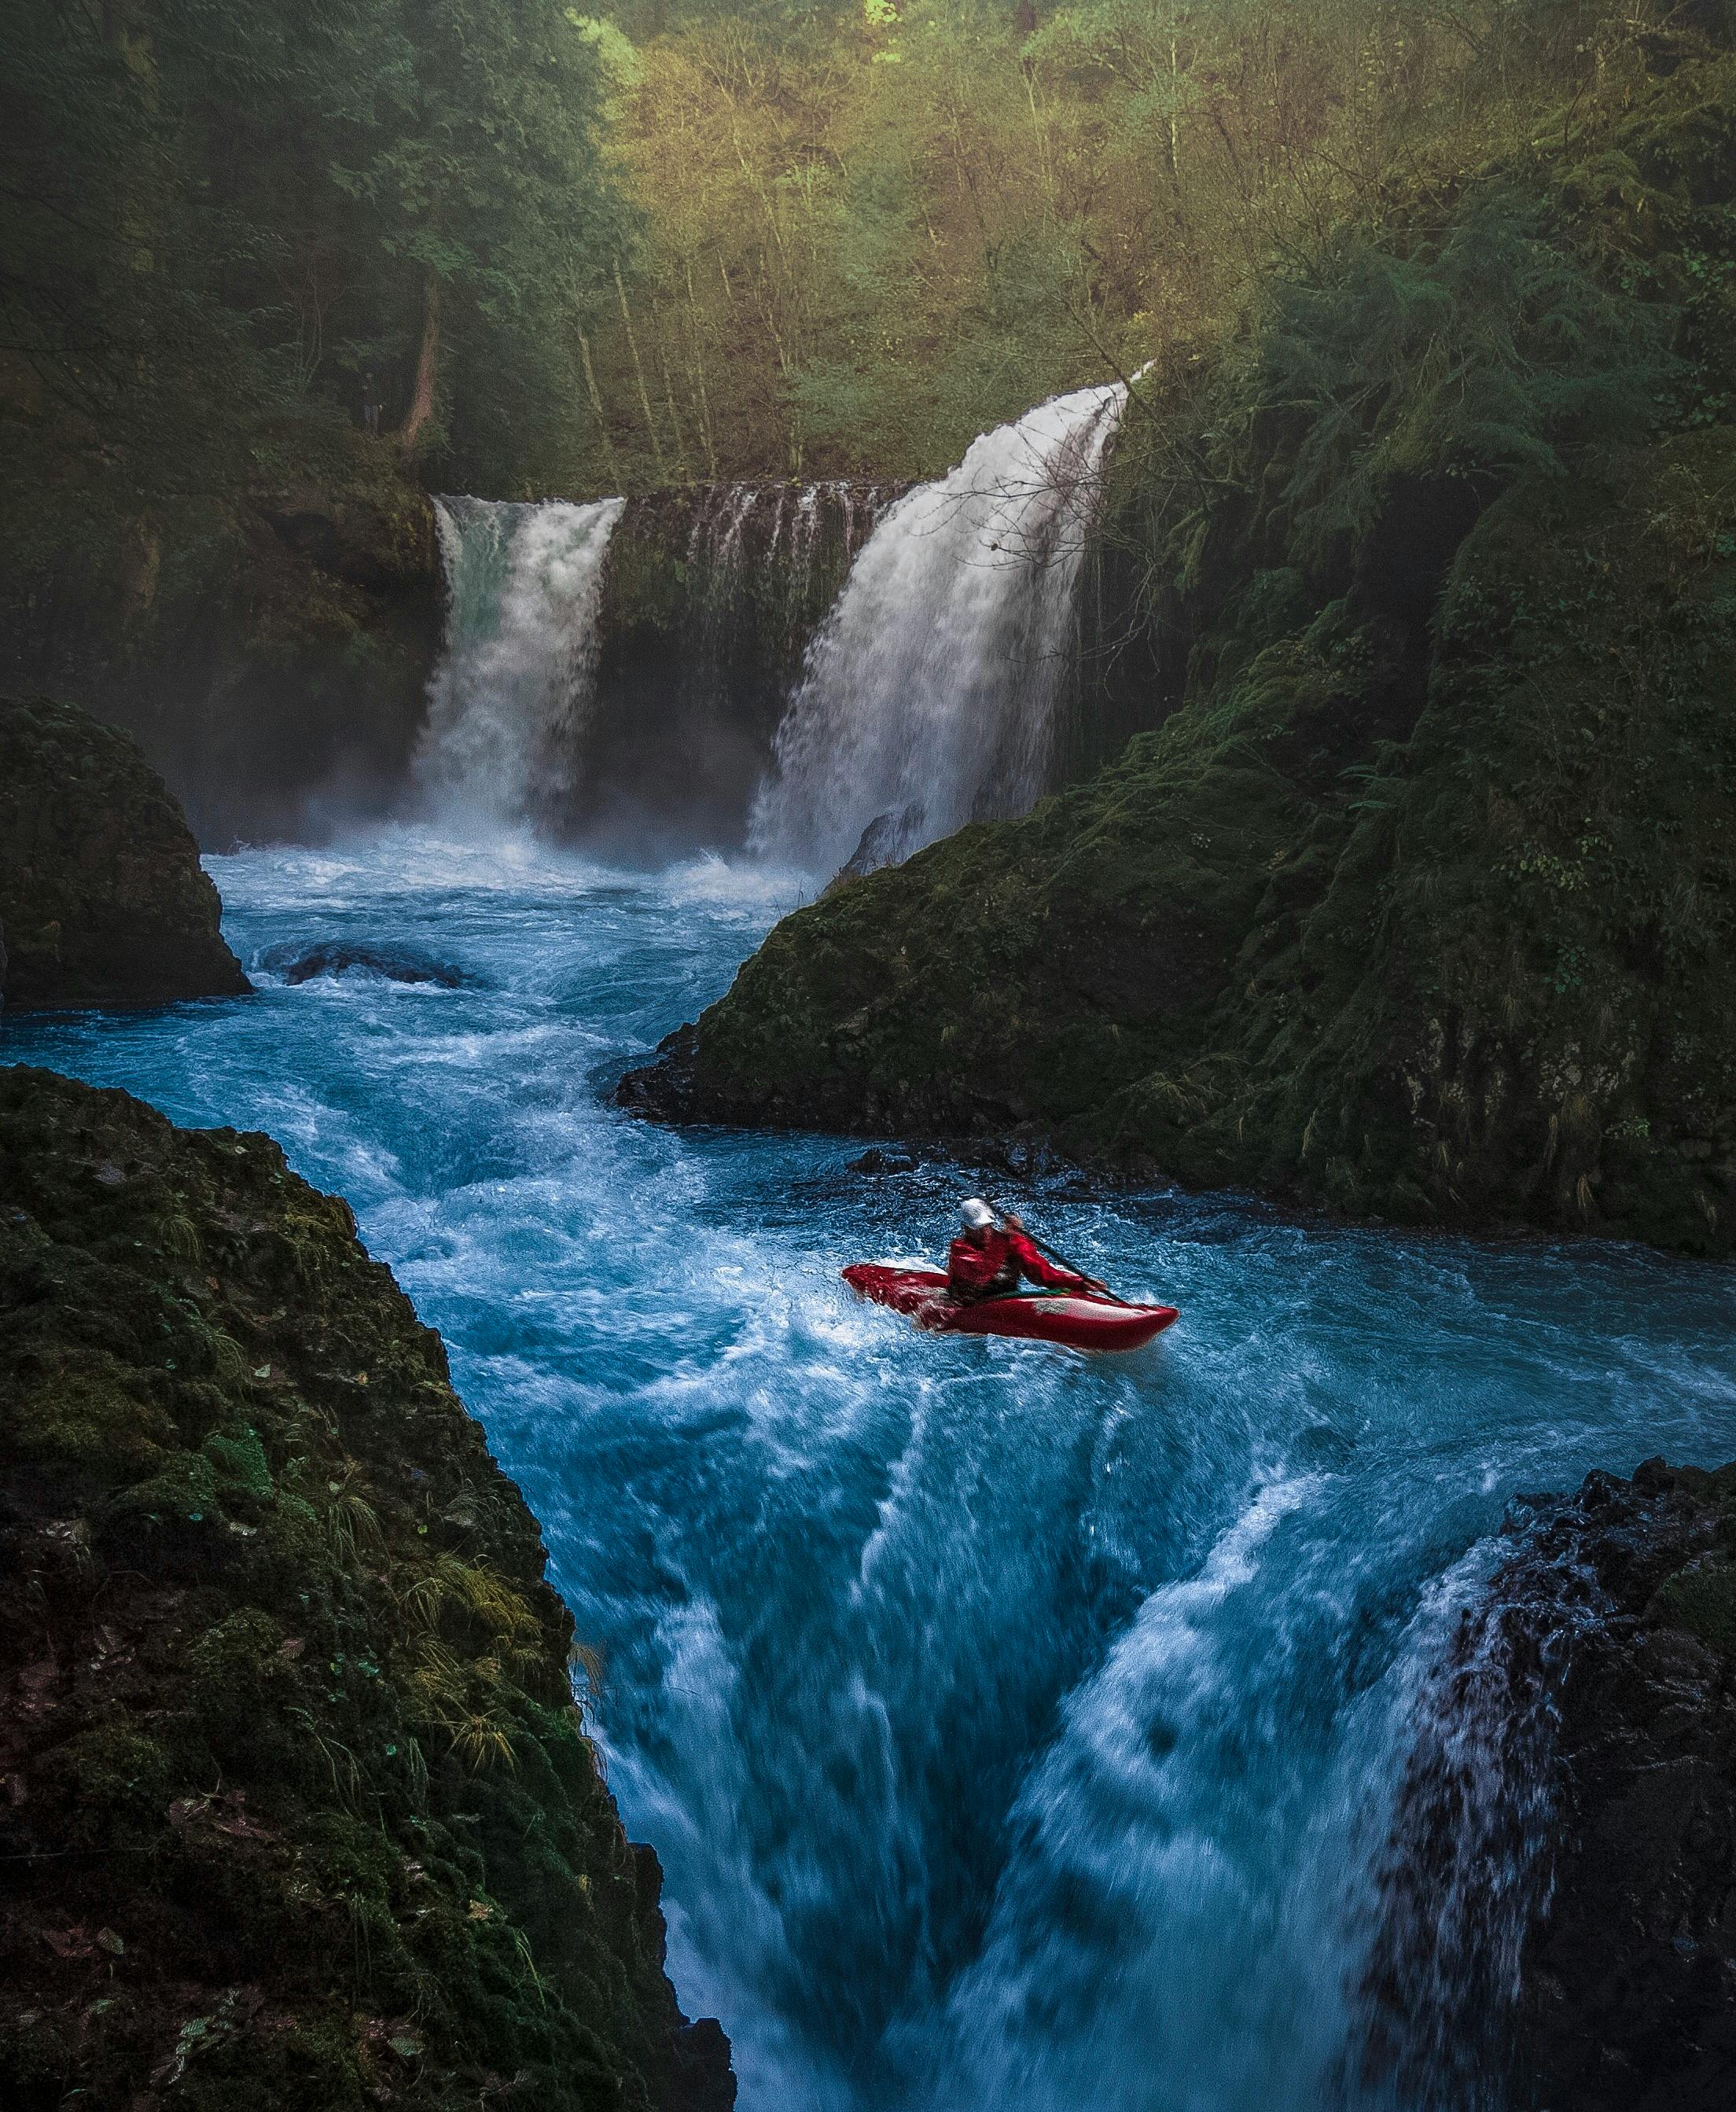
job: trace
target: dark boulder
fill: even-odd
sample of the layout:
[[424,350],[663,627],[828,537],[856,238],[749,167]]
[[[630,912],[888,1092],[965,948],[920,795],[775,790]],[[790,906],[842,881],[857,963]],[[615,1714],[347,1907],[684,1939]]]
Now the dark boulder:
[[1515,1512],[1515,1550],[1463,1623],[1425,1693],[1386,1870],[1386,1916],[1371,1979],[1375,2068],[1396,2072],[1409,2101],[1469,2102],[1481,2085],[1503,2084],[1516,2106],[1576,2112],[1725,2112],[1736,2094],[1736,1465],[1710,1474],[1653,1460],[1628,1481],[1593,1473],[1573,1498],[1528,1500]]
[[408,949],[388,949],[339,941],[289,942],[269,946],[258,958],[258,968],[295,985],[322,977],[353,974],[408,985],[431,985],[447,989],[464,988],[468,980],[459,970]]
[[138,1005],[245,993],[250,985],[220,932],[220,902],[177,803],[130,737],[70,706],[36,698],[0,699],[0,922],[6,940],[5,999],[14,1008]]
[[504,2102],[563,2112],[729,2112],[729,2043],[715,2021],[689,2024],[667,1979],[657,1858],[628,1843],[572,1691],[573,1618],[549,1585],[539,1528],[451,1386],[443,1346],[358,1240],[349,1208],[302,1182],[266,1136],[180,1129],[129,1095],[20,1067],[0,1070],[0,2103],[13,2112],[80,2105],[208,2112],[334,2112],[389,2102],[446,2112]]

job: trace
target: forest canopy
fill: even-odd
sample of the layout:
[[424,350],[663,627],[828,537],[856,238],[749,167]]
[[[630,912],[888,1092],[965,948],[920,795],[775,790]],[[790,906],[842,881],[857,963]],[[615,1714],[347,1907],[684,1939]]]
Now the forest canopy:
[[1477,174],[1620,114],[1643,82],[1729,34],[1723,1],[1493,0],[0,0],[8,64],[0,89],[4,439],[30,543],[112,548],[140,512],[366,469],[501,495],[633,489],[716,476],[931,474],[979,431],[1061,388],[1181,359],[1235,334],[1275,284],[1330,289],[1353,233],[1448,202]]

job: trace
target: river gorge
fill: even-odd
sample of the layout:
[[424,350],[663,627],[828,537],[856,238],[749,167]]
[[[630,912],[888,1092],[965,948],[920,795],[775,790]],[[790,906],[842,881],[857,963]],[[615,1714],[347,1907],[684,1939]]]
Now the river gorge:
[[[181,1122],[266,1128],[316,1185],[338,1190],[451,1352],[457,1386],[540,1521],[589,1656],[587,1708],[628,1827],[665,1861],[672,1975],[685,2005],[723,2019],[748,2105],[787,2112],[1058,2112],[1088,2101],[1125,2112],[1259,2112],[1396,2101],[1370,2036],[1370,1973],[1391,1935],[1388,1871],[1403,1774],[1446,1645],[1512,1541],[1499,1536],[1511,1496],[1657,1452],[1709,1460],[1736,1454],[1736,1300],[1725,1271],[1632,1248],[1407,1236],[1288,1217],[1243,1197],[1097,1188],[1064,1172],[1020,1178],[939,1154],[863,1172],[852,1139],[644,1126],[610,1104],[620,1069],[713,997],[805,881],[771,867],[702,858],[648,874],[602,867],[510,835],[479,843],[407,825],[324,850],[258,850],[208,860],[255,996],[131,1014],[17,1015],[5,1054],[141,1094]],[[1149,1351],[1121,1360],[919,1335],[837,1281],[844,1260],[938,1252],[959,1191],[986,1182],[1116,1284],[1175,1301],[1183,1322]],[[1488,1772],[1491,1837],[1524,1858],[1493,1805],[1516,1786]],[[1525,1896],[1519,1868],[1479,1873],[1500,1895]]]

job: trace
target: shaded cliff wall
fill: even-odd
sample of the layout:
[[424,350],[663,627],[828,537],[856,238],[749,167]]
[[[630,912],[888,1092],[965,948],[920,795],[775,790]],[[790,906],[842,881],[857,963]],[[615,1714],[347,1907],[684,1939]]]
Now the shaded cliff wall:
[[644,858],[698,844],[731,849],[744,841],[748,809],[809,643],[833,605],[853,557],[898,487],[835,480],[820,484],[713,485],[630,499],[611,543],[599,617],[601,647],[571,826],[600,847]]
[[241,2112],[343,2112],[394,2098],[453,2110],[508,2092],[576,2112],[725,2112],[734,2097],[726,2045],[716,2025],[688,2026],[665,1975],[657,1858],[627,1843],[572,1696],[573,1622],[546,1582],[538,1528],[450,1386],[442,1345],[357,1240],[348,1208],[298,1180],[268,1137],[178,1130],[140,1102],[34,1070],[0,1072],[0,2097],[24,2112],[84,2101]]
[[443,597],[430,507],[387,449],[356,436],[348,454],[304,487],[283,486],[229,499],[175,499],[144,510],[79,563],[61,561],[11,583],[0,673],[12,687],[45,690],[132,732],[182,802],[202,844],[220,849],[237,840],[316,840],[351,815],[383,812],[399,794],[424,710],[425,681],[439,649]]

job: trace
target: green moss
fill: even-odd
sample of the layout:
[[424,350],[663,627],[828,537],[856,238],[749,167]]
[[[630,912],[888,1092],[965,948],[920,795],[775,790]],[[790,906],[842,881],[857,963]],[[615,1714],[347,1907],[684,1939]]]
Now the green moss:
[[1656,1594],[1651,1609],[1653,1617],[1670,1626],[1686,1629],[1721,1652],[1736,1655],[1736,1564],[1722,1555],[1703,1556],[1666,1580]]
[[141,1513],[152,1519],[171,1519],[195,1525],[225,1522],[217,1495],[217,1477],[212,1462],[203,1452],[180,1451],[173,1454],[158,1472],[122,1492],[115,1502],[114,1514]]
[[[1720,59],[1671,80],[1606,144],[1632,175],[1613,186],[1576,174],[1575,148],[1469,189],[1446,221],[1401,192],[1381,225],[1351,230],[1321,284],[1274,286],[1270,312],[1213,360],[1151,382],[1154,401],[1117,456],[1115,525],[1154,576],[1179,580],[1174,626],[1192,641],[1168,717],[1096,778],[1015,822],[969,830],[786,919],[643,1090],[699,1117],[969,1134],[1034,1123],[1079,1158],[1197,1183],[1247,1182],[1359,1216],[1612,1231],[1719,1254],[1736,1248],[1736,435],[1714,416],[1736,369],[1689,256],[1736,283],[1736,231],[1726,202],[1736,73]],[[1403,351],[1424,312],[1455,346],[1457,398]],[[1484,298],[1505,272],[1525,286],[1492,334]]]
[[[357,1241],[349,1210],[299,1182],[267,1138],[178,1131],[128,1097],[17,1069],[0,1072],[0,1484],[14,1558],[0,1582],[0,1679],[28,1698],[7,1764],[25,1794],[0,1805],[0,1846],[16,1878],[0,1945],[0,2096],[34,2087],[43,2062],[94,2101],[125,2102],[172,2070],[178,2101],[326,2110],[389,2094],[457,2112],[498,2078],[522,2075],[539,2105],[648,2110],[665,2102],[679,2015],[661,1964],[661,1927],[579,1723],[566,1671],[573,1624],[546,1583],[537,1528],[449,1387],[442,1346]],[[91,2030],[83,1947],[102,1929],[110,2007]]]
[[128,1717],[116,1712],[50,1749],[40,1778],[43,1792],[62,1813],[69,1841],[80,1848],[137,1852],[143,1846],[160,1844],[167,1798],[175,1779],[171,1753],[163,1741],[136,1727]]

